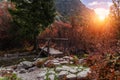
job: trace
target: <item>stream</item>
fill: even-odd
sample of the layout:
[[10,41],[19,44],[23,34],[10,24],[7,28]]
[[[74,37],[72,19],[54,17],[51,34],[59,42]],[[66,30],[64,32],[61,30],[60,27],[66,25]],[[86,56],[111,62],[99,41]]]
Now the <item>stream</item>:
[[29,52],[25,52],[23,53],[8,54],[4,54],[3,56],[0,56],[0,67],[8,66],[17,64],[21,62],[22,61],[27,61],[25,60],[30,61],[34,61],[34,58],[38,55],[34,54],[30,54]]

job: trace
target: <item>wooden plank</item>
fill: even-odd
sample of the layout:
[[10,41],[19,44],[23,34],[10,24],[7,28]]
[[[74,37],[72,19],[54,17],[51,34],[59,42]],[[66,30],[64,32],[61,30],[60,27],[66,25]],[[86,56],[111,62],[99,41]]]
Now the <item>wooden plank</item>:
[[[49,54],[52,55],[57,55],[62,54],[64,53],[60,51],[53,48],[49,48]],[[40,48],[47,52],[47,47],[43,48],[45,47],[42,47]]]
[[42,40],[57,40],[64,41],[68,41],[68,38],[45,38],[43,39],[39,39]]

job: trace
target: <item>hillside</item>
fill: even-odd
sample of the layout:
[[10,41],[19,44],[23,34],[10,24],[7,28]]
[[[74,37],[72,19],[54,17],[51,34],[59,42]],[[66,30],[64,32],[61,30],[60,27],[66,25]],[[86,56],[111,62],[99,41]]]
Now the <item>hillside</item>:
[[62,16],[67,17],[75,17],[80,21],[83,23],[86,21],[90,21],[91,17],[93,17],[94,14],[95,16],[95,12],[92,10],[88,8],[79,0],[56,0],[55,4],[56,8],[56,9]]
[[77,13],[77,14],[86,12],[87,13],[93,13],[93,11],[85,6],[80,0],[56,0],[55,4],[56,6],[57,11],[61,14],[64,15],[70,15],[68,16],[75,14],[73,13]]

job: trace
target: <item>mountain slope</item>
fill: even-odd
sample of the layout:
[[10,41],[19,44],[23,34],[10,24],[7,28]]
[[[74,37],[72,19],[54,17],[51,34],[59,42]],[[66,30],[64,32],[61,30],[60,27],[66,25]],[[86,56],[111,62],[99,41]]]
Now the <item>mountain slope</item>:
[[95,12],[85,6],[80,0],[55,0],[56,9],[61,15],[66,16],[70,16],[76,14],[86,13],[91,14]]

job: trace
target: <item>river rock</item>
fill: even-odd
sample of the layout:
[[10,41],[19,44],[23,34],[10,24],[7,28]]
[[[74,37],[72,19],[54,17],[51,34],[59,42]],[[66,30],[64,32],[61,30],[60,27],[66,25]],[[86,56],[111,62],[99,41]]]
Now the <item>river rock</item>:
[[44,80],[44,76],[45,77],[47,72],[45,71],[43,71],[37,75],[37,78],[43,78]]
[[60,64],[59,60],[55,59],[52,60],[52,61],[55,66],[59,66]]
[[85,71],[90,73],[90,71],[91,73],[90,68],[87,68],[83,70],[85,70]]
[[76,75],[74,74],[70,74],[66,76],[67,78],[67,80],[76,80]]
[[21,63],[17,66],[20,68],[28,69],[29,68],[33,66],[33,63],[29,61],[22,61],[24,62],[19,62]]
[[19,73],[22,74],[28,72],[24,69],[20,69]]
[[80,72],[83,70],[80,68],[78,68],[77,71]]
[[14,65],[10,66],[10,68],[14,70],[17,69],[17,65]]
[[45,67],[43,68],[41,68],[40,71],[47,71],[47,68]]
[[62,65],[59,63],[59,62],[57,63],[52,63],[56,66]]
[[68,64],[70,62],[68,61],[61,61],[60,64]]
[[83,78],[85,78],[88,74],[89,72],[90,74],[90,69],[88,68],[78,73],[77,76],[78,79]]
[[67,71],[61,71],[58,75],[59,79],[60,78],[67,75],[69,72]]
[[70,64],[73,64],[75,62],[70,61]]
[[65,66],[62,66],[63,70],[68,71],[72,70],[71,69],[71,67],[67,66],[63,65]]
[[[49,77],[45,76],[44,79],[45,80],[55,80],[55,75],[54,74],[50,74],[50,75],[47,76]],[[40,80],[41,80],[41,79],[40,78]]]
[[65,59],[69,59],[71,57],[67,56],[62,57]]
[[55,74],[55,71],[51,70],[47,73],[51,74]]
[[60,62],[56,59],[52,60],[53,63],[58,63]]
[[69,56],[64,56],[63,59],[72,60],[73,60],[73,57]]
[[46,65],[50,63],[53,64],[52,60],[48,60],[43,64]]
[[63,70],[63,68],[61,67],[57,67],[56,70],[56,72],[59,72]]
[[55,76],[56,75],[53,74],[49,75],[50,80],[54,80]]
[[70,71],[71,73],[76,74],[78,71],[75,69],[70,69]]
[[71,60],[73,60],[73,57],[68,58]]
[[80,72],[84,70],[84,67],[83,66],[79,66],[77,70]]
[[31,72],[38,68],[39,67],[34,66],[36,67],[29,68],[28,71],[29,72]]
[[57,58],[57,60],[61,61],[60,62],[65,60],[62,58]]
[[85,59],[79,59],[79,64],[82,64],[83,63]]
[[74,66],[73,69],[77,70],[79,68],[76,66]]

